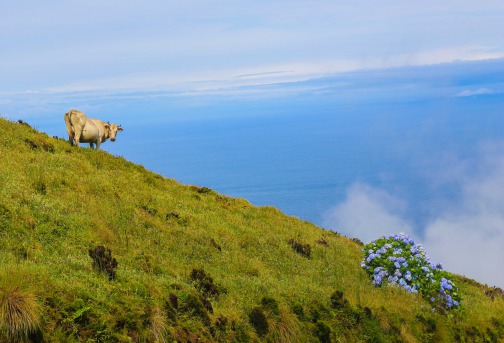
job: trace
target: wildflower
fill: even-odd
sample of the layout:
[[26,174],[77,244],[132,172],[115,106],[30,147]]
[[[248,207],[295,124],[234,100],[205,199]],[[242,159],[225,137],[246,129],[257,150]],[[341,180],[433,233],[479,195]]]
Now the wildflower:
[[452,290],[453,288],[451,282],[444,278],[441,279],[440,291],[443,292],[446,290]]
[[423,247],[414,243],[413,239],[402,233],[383,237],[366,245],[363,250],[364,258],[361,265],[367,272],[375,286],[382,286],[383,283],[387,283],[391,286],[398,286],[411,293],[417,293],[430,300],[434,308],[443,308],[448,309],[460,307],[460,297],[457,289],[452,281],[447,278],[447,273],[442,270],[442,265],[430,261]]

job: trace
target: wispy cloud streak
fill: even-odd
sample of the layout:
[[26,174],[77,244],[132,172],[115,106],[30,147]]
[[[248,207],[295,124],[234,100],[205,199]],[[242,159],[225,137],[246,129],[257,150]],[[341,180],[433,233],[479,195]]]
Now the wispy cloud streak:
[[484,88],[478,88],[480,89],[472,90],[464,90],[456,94],[456,97],[466,97],[482,95],[494,94],[494,91],[490,90],[492,89]]
[[[451,0],[427,6],[421,1],[409,1],[407,5],[395,0],[382,1],[379,7],[369,0],[346,3],[325,0],[309,1],[305,0],[265,2],[219,0],[198,2],[146,0],[140,7],[136,1],[106,1],[30,3],[20,2],[7,2],[0,13],[0,29],[10,34],[0,37],[2,52],[0,79],[11,81],[0,86],[0,91],[77,87],[98,90],[111,87],[110,80],[123,80],[114,87],[144,91],[160,85],[215,79],[215,74],[223,76],[218,79],[229,79],[236,75],[263,76],[282,70],[290,71],[284,75],[316,75],[353,70],[451,62],[455,60],[478,60],[504,57],[504,51],[500,31],[504,9],[498,1],[479,3]],[[163,81],[155,76],[162,75]]]

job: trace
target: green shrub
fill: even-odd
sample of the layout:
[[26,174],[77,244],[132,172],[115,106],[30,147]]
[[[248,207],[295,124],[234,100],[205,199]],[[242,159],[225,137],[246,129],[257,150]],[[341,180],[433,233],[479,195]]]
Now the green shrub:
[[292,239],[291,238],[288,242],[289,244],[295,252],[307,258],[310,258],[311,254],[311,245],[309,244],[304,244],[296,240]]
[[181,215],[175,212],[171,212],[166,214],[165,219],[167,221],[172,221],[170,220],[176,221],[179,225],[184,226],[188,226],[189,224],[189,219],[187,218],[182,217]]
[[301,303],[296,303],[292,305],[291,309],[293,313],[297,316],[299,320],[303,320],[302,321],[306,319],[305,317],[304,308]]
[[356,238],[351,238],[351,242],[352,241],[358,245],[360,246],[364,246],[364,244],[360,239]]
[[280,311],[278,302],[275,299],[271,297],[263,297],[261,300],[261,304],[262,308],[270,313],[270,314],[278,316],[280,315]]
[[209,275],[202,269],[193,269],[190,275],[190,279],[196,289],[205,297],[218,297],[224,289],[215,284],[213,278]]
[[336,291],[330,296],[331,307],[336,309],[341,308],[348,307],[349,304],[347,300],[345,299],[344,294],[344,293],[340,291]]
[[12,225],[11,222],[11,215],[10,211],[5,205],[1,204],[0,205],[0,230],[4,230],[8,228],[7,227]]
[[315,335],[318,339],[320,343],[330,343],[331,341],[331,336],[330,338],[331,331],[329,326],[324,322],[320,320],[316,322],[314,333]]
[[162,305],[162,308],[168,320],[173,323],[177,323],[177,312],[179,305],[178,297],[174,294],[170,293],[168,297],[168,299],[164,299],[164,301]]
[[158,210],[150,205],[148,204],[144,204],[140,205],[140,208],[148,214],[152,216],[156,216],[158,212]]
[[93,268],[98,271],[107,274],[110,280],[115,280],[116,270],[118,263],[114,257],[113,259],[110,249],[106,248],[103,246],[97,246],[93,249],[90,249],[89,252],[90,257],[93,259]]
[[206,325],[210,325],[211,321],[207,310],[204,305],[202,301],[203,297],[190,293],[185,293],[183,297],[181,297],[182,303],[178,305],[180,310],[189,314],[200,318],[202,322]]
[[199,187],[201,188],[197,188],[196,191],[201,194],[208,194],[213,193],[213,190],[207,187]]
[[174,309],[178,309],[179,305],[178,296],[173,293],[169,293],[169,301],[171,305]]
[[328,241],[327,241],[326,237],[322,236],[324,237],[322,237],[318,240],[317,241],[318,244],[328,247],[329,245]]
[[47,152],[54,153],[55,153],[55,149],[53,144],[50,143],[45,140],[39,139],[41,140],[37,140],[25,139],[25,143],[30,149],[35,150],[41,149]]
[[222,251],[222,247],[212,238],[211,240],[210,238],[210,244],[219,251]]
[[249,320],[251,324],[254,328],[259,337],[263,337],[267,334],[269,330],[269,326],[268,321],[264,312],[262,308],[258,306],[257,306],[252,309],[252,310],[249,315]]
[[225,316],[221,314],[220,314],[215,321],[215,323],[214,323],[216,327],[222,328],[226,326],[228,322],[228,318]]

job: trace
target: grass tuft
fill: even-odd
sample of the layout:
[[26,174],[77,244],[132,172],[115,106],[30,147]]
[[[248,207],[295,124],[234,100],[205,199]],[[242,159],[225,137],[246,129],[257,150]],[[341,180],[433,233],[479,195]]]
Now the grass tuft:
[[35,333],[39,330],[40,324],[40,306],[35,295],[27,289],[25,282],[12,271],[4,271],[0,277],[0,314],[1,334],[5,341],[12,342],[24,341],[29,335]]

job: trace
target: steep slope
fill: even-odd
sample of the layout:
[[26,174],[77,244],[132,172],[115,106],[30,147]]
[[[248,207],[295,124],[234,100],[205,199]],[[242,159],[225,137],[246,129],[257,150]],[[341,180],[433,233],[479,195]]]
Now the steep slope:
[[[54,139],[29,127],[0,119],[0,318],[2,325],[0,340],[63,342],[189,342],[236,341],[315,342],[400,341],[419,342],[442,341],[498,341],[504,339],[504,304],[502,292],[454,275],[463,297],[463,310],[446,314],[431,312],[430,306],[420,297],[392,287],[375,288],[360,267],[362,246],[347,238],[286,215],[271,207],[255,207],[245,200],[226,197],[204,187],[186,186],[148,171],[144,168],[102,151],[72,147],[66,141]],[[8,316],[14,308],[27,315]]]

